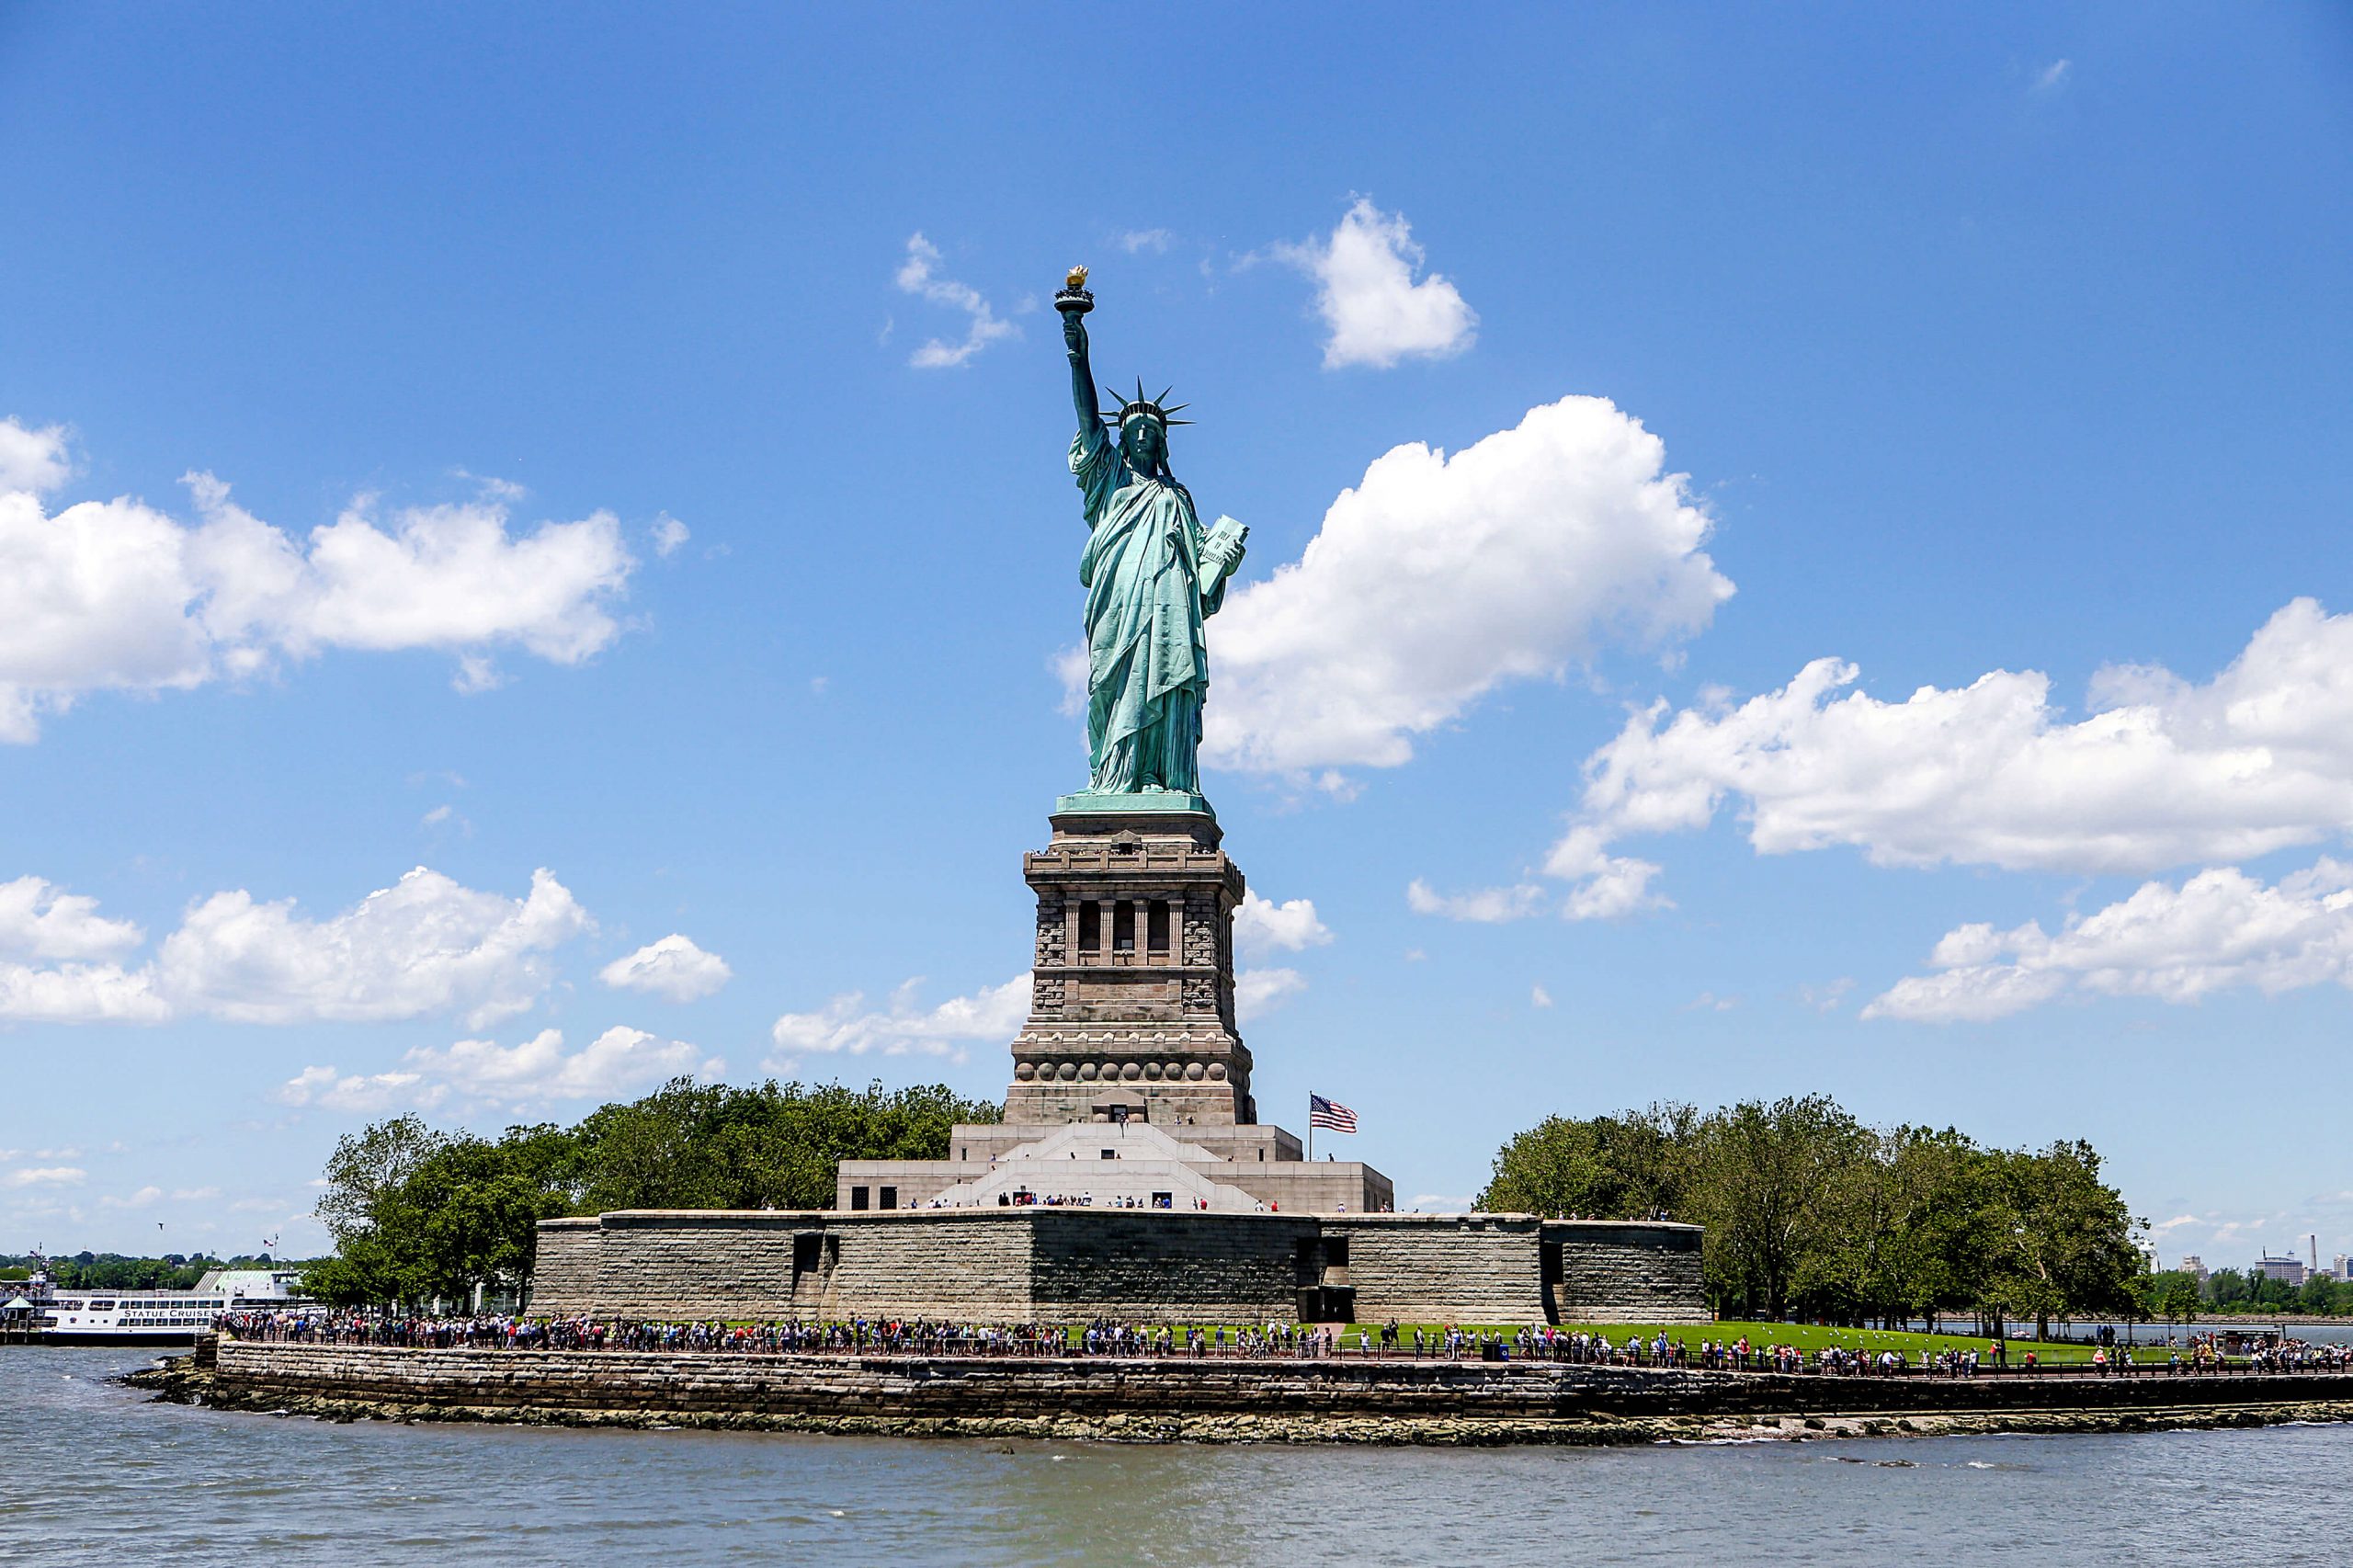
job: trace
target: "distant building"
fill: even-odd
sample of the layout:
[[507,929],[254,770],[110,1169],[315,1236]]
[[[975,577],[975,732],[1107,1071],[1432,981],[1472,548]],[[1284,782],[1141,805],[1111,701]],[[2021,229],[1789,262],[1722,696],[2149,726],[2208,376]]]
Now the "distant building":
[[2309,1271],[2303,1259],[2292,1256],[2276,1256],[2265,1254],[2256,1266],[2256,1272],[2266,1278],[2280,1281],[2292,1288],[2301,1288],[2306,1281]]
[[2198,1255],[2186,1255],[2180,1259],[2179,1271],[2193,1275],[2201,1285],[2208,1281],[2211,1274]]
[[2340,1282],[2353,1282],[2353,1259],[2345,1255],[2339,1254],[2334,1257],[2331,1272],[2334,1278]]

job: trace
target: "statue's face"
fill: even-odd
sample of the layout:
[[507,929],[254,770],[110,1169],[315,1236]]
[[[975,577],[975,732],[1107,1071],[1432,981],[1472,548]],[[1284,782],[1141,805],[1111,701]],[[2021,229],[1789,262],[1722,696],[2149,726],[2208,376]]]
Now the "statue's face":
[[1166,453],[1166,437],[1157,420],[1146,416],[1130,420],[1122,431],[1122,441],[1131,465],[1145,472],[1156,471],[1162,464]]

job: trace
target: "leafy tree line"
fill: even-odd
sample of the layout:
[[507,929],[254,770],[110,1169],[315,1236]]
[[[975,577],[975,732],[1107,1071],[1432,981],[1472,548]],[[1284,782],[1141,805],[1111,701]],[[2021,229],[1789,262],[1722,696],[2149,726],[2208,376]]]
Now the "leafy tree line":
[[[167,1254],[160,1257],[134,1257],[113,1253],[85,1252],[49,1259],[52,1279],[59,1290],[81,1291],[141,1290],[191,1290],[206,1271],[226,1268],[266,1268],[273,1266],[268,1255],[245,1256],[225,1260],[207,1255]],[[35,1261],[31,1255],[0,1255],[0,1282],[28,1279]]]
[[2248,1314],[2353,1315],[2353,1281],[2337,1281],[2324,1276],[2310,1277],[2301,1288],[2265,1277],[2259,1270],[2222,1268],[2212,1271],[2199,1292],[2204,1303],[2217,1312]]
[[306,1271],[305,1289],[338,1305],[465,1299],[476,1285],[512,1290],[533,1274],[537,1222],[545,1218],[630,1209],[824,1209],[833,1204],[837,1163],[844,1159],[944,1159],[953,1125],[999,1120],[995,1103],[961,1099],[942,1085],[893,1090],[768,1082],[756,1087],[703,1085],[683,1077],[634,1102],[605,1106],[569,1128],[551,1124],[510,1127],[495,1139],[433,1131],[414,1115],[390,1119],[342,1138],[327,1164],[317,1214],[335,1243],[335,1254]]
[[1930,1313],[1974,1313],[1992,1333],[2006,1321],[2143,1312],[2143,1261],[2131,1240],[2137,1224],[2115,1189],[2099,1180],[2100,1157],[2086,1142],[2060,1142],[2040,1152],[1984,1148],[1953,1129],[1867,1127],[1825,1096],[1744,1102],[1708,1112],[1676,1102],[1586,1119],[1553,1117],[1511,1139],[1496,1155],[1492,1180],[1475,1201],[1480,1209],[1606,1218],[1666,1217],[1704,1225],[1704,1286],[1713,1307],[1725,1317],[1893,1325]]

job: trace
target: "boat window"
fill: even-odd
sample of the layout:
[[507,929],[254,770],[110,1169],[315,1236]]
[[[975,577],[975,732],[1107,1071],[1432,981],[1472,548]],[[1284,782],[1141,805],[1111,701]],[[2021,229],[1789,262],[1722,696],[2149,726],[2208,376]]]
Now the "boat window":
[[93,1300],[89,1304],[89,1310],[93,1312],[113,1311],[117,1304],[114,1301]]

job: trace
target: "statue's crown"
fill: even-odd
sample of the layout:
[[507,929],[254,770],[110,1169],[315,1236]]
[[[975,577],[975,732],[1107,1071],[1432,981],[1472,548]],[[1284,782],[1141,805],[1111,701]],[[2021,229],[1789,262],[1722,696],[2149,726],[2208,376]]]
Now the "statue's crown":
[[1163,404],[1172,389],[1165,389],[1155,398],[1146,398],[1139,377],[1132,401],[1123,393],[1107,386],[1104,390],[1119,406],[1116,413],[1106,412],[1101,415],[1106,425],[1120,429],[1131,417],[1142,416],[1151,417],[1165,427],[1192,422],[1171,417],[1188,404]]

